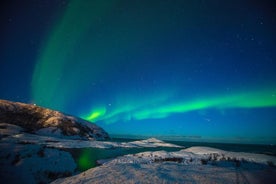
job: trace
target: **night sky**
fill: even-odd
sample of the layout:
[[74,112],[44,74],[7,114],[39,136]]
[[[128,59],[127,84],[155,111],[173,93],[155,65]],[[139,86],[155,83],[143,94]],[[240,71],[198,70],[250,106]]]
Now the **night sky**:
[[1,2],[0,14],[1,20],[0,41],[0,98],[9,100],[32,103],[84,118],[99,125],[111,134],[176,137],[181,140],[276,144],[276,2],[265,0],[177,0],[73,0],[69,1],[63,0],[8,0]]

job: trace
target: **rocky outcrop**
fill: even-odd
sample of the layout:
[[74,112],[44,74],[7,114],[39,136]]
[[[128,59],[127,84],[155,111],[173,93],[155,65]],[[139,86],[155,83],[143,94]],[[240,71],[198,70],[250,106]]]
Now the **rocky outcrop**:
[[26,132],[40,135],[55,136],[66,136],[66,138],[78,139],[91,140],[104,140],[109,139],[109,136],[103,129],[96,125],[82,119],[71,116],[66,115],[57,111],[52,110],[45,108],[40,107],[32,104],[26,104],[17,102],[13,102],[5,100],[0,100],[0,123],[13,124],[22,127]]
[[70,153],[60,150],[56,149],[48,148],[44,146],[35,144],[14,144],[6,142],[0,142],[0,176],[2,183],[8,183],[17,184],[15,183],[25,184],[48,183],[58,178],[71,176],[71,175],[75,174],[76,164],[73,158]]

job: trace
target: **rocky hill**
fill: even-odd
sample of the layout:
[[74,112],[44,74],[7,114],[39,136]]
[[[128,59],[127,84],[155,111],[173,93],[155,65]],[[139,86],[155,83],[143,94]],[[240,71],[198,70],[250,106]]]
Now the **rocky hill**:
[[109,139],[109,136],[103,129],[96,125],[82,119],[60,113],[60,112],[41,107],[31,104],[26,104],[17,102],[13,102],[5,100],[0,100],[0,123],[11,124],[19,126],[27,133],[32,133],[40,135],[45,135],[49,136],[60,137],[64,136],[68,139],[69,138],[73,139],[96,140],[104,140]]

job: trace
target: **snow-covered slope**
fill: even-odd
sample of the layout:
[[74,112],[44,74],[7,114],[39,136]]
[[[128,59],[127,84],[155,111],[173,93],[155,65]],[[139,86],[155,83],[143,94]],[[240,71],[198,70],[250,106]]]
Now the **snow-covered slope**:
[[45,143],[48,147],[67,148],[83,148],[87,147],[94,148],[143,148],[148,147],[146,148],[163,147],[181,148],[181,146],[164,142],[157,139],[150,138],[145,140],[129,142],[118,142],[98,141],[89,141],[69,140],[71,141],[65,140],[48,141]]
[[67,152],[55,149],[47,148],[44,146],[33,144],[20,144],[0,143],[0,173],[1,183],[17,183],[24,184],[47,183],[52,181],[57,178],[63,177],[70,176],[75,173],[76,165],[74,160],[71,155]]
[[83,140],[73,139],[68,139],[64,136],[63,138],[59,137],[55,137],[42,135],[32,134],[21,131],[23,130],[19,126],[7,124],[0,123],[0,135],[2,138],[1,140],[2,142],[18,144],[35,144],[44,145],[48,147],[55,148],[100,148],[104,149],[117,148],[142,148],[149,147],[147,148],[160,147],[165,147],[184,148],[177,145],[164,142],[157,139],[152,139],[154,138],[139,141],[127,142],[120,142],[98,141]]
[[75,174],[76,164],[70,153],[61,150],[60,148],[82,148],[89,147],[111,149],[109,148],[125,147],[129,148],[150,147],[179,147],[179,146],[171,144],[155,139],[151,139],[124,143],[100,141],[92,141],[68,139],[65,136],[62,138],[32,134],[24,132],[24,129],[16,125],[0,123],[0,177],[5,183],[47,183],[61,177],[66,177]]
[[0,100],[0,123],[10,124],[19,126],[24,129],[25,132],[41,135],[61,137],[65,136],[68,140],[69,138],[74,139],[97,140],[105,140],[109,138],[108,134],[101,128],[94,124],[78,118],[71,116],[65,115],[57,111],[52,110],[44,108],[34,105],[8,101],[4,100]]
[[63,148],[85,148],[89,147],[106,149],[115,148],[175,147],[180,149],[184,147],[167,143],[154,138],[139,141],[127,142],[119,142],[97,141],[109,138],[107,133],[99,127],[86,121],[70,116],[65,115],[59,112],[31,105],[0,100],[0,174],[1,182],[6,183],[48,183],[54,181],[53,183],[155,183],[263,183],[276,183],[276,158],[272,156],[257,154],[232,152],[206,147],[193,147],[174,152],[160,151],[151,151],[126,155],[111,159],[103,160],[98,160],[98,164],[103,164],[79,174],[76,173],[76,163],[69,152],[65,152]]
[[103,165],[86,171],[74,176],[54,181],[53,184],[70,183],[224,183],[276,183],[276,172],[275,165],[276,161],[275,157],[257,154],[230,152],[212,148],[204,147],[190,147],[192,148],[185,149],[175,152],[158,151],[152,152],[145,152],[136,154],[132,154],[119,157],[112,160],[100,161]]
[[188,165],[201,164],[205,164],[217,162],[222,161],[228,161],[236,163],[239,162],[253,162],[259,164],[265,164],[263,165],[269,164],[276,165],[276,157],[262,154],[247,153],[241,152],[231,152],[213,148],[207,147],[190,147],[192,148],[183,149],[179,151],[173,152],[160,151],[150,152],[144,152],[136,154],[131,154],[116,158],[104,164],[106,165],[119,164],[117,163],[124,164],[129,163],[146,164],[168,161],[176,162]]
[[276,157],[262,154],[258,154],[241,152],[234,152],[226,151],[218,149],[207,147],[193,147],[185,149],[186,152],[193,153],[200,156],[200,157],[204,157],[208,159],[208,161],[226,161],[224,160],[239,162],[244,162],[244,161],[248,162],[252,162],[262,164],[267,164],[276,165]]
[[[60,177],[70,176],[76,172],[76,163],[70,153],[57,149],[47,147],[47,142],[57,143],[57,141],[70,143],[70,141],[81,141],[92,142],[96,140],[105,140],[109,139],[108,134],[101,128],[96,125],[81,119],[74,117],[65,115],[59,112],[29,104],[0,100],[0,173],[1,183],[48,183]],[[51,146],[55,148],[59,146]]]

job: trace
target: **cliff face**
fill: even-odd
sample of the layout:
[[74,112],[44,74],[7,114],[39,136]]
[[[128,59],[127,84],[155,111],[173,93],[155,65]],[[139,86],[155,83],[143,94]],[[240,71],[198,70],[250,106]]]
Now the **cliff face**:
[[109,136],[103,129],[96,125],[82,119],[71,116],[66,115],[56,111],[30,104],[26,104],[17,102],[13,102],[5,100],[0,100],[0,123],[13,124],[22,127],[25,131],[29,133],[33,133],[41,135],[56,136],[66,136],[66,138],[78,138],[86,140],[104,140],[109,139]]

